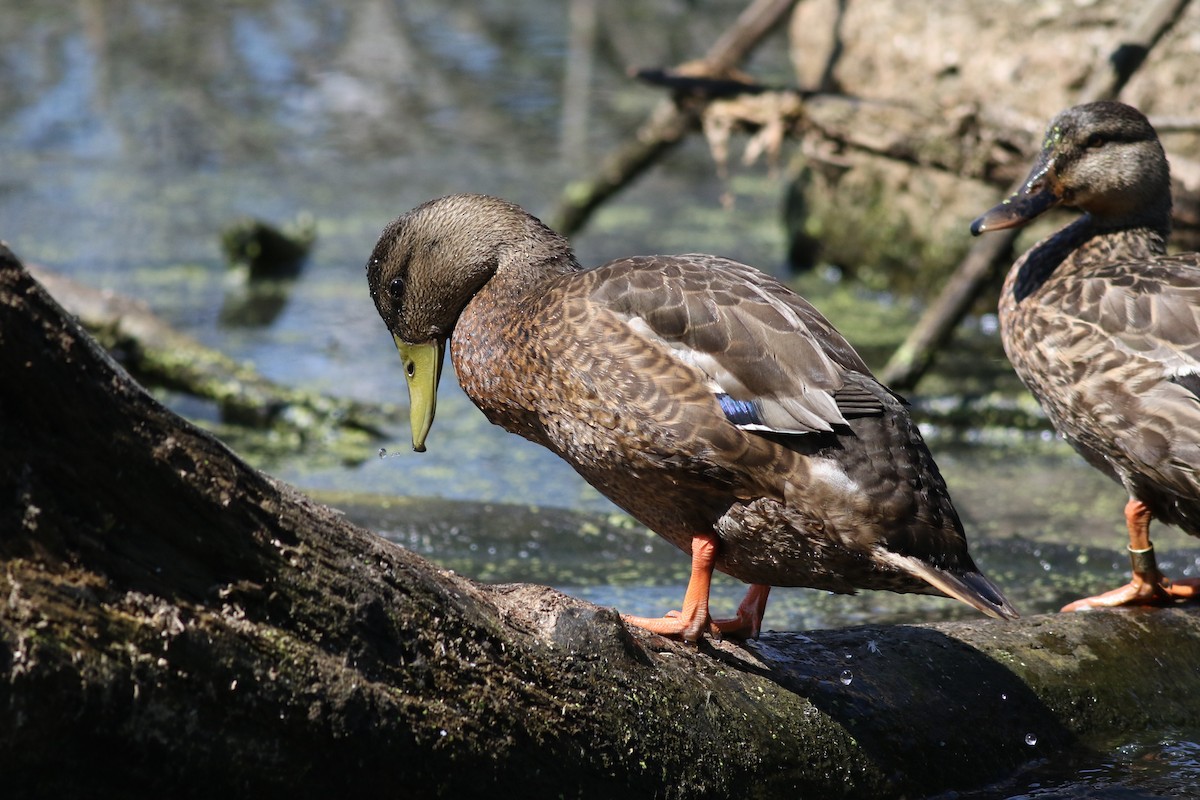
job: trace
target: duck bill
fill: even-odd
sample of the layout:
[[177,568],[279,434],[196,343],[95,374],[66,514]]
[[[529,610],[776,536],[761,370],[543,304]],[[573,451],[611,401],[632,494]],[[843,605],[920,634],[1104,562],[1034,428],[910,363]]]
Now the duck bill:
[[976,219],[970,226],[972,235],[1022,226],[1046,211],[1062,203],[1062,196],[1056,192],[1057,182],[1050,177],[1051,167],[1048,158],[1044,157],[1035,167],[1021,188],[1008,198]]
[[442,369],[444,353],[444,343],[437,340],[412,344],[395,337],[395,342],[402,360],[408,385],[410,405],[410,420],[413,450],[417,452],[425,452],[425,441],[433,422],[436,409],[436,395]]

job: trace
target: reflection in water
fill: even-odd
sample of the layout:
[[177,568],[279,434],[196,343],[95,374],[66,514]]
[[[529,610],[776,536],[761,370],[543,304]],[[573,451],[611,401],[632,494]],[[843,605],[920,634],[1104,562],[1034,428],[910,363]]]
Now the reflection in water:
[[[140,296],[169,321],[276,378],[376,400],[396,390],[389,340],[372,312],[362,277],[362,264],[381,228],[399,212],[434,196],[465,189],[502,195],[533,209],[547,209],[573,172],[558,155],[585,162],[629,133],[660,97],[624,75],[630,64],[675,63],[703,50],[740,8],[729,3],[697,15],[690,2],[575,4],[496,0],[470,4],[424,1],[343,3],[284,0],[206,4],[85,0],[76,3],[0,4],[0,139],[5,158],[0,187],[2,234],[18,254],[98,285]],[[617,238],[598,230],[576,242],[582,260],[594,263],[615,255],[677,248],[661,232],[690,228],[697,237],[718,226],[697,214],[718,215],[737,237],[692,238],[687,249],[711,249],[769,266],[776,256],[745,229],[757,219],[738,219],[719,210],[708,155],[698,142],[671,160],[690,164],[684,175],[669,169],[648,177],[628,195],[637,211],[613,209],[624,234]],[[305,212],[316,218],[321,234],[306,275],[267,332],[219,331],[223,293],[216,232],[240,215],[287,221]],[[180,263],[204,268],[183,284],[165,276]],[[770,195],[742,207],[772,206]],[[782,47],[773,62],[787,69]]]
[[[19,250],[62,266],[81,267],[97,258],[122,264],[208,256],[214,221],[244,213],[272,219],[291,218],[300,210],[358,226],[355,237],[431,196],[468,188],[507,195],[534,208],[545,207],[570,175],[554,155],[568,152],[573,163],[585,162],[589,149],[608,146],[629,130],[658,96],[626,80],[625,68],[640,60],[671,63],[699,51],[737,11],[736,6],[687,15],[688,3],[623,4],[549,4],[531,1],[460,4],[433,2],[245,2],[186,4],[93,1],[76,3],[6,4],[0,10],[4,104],[0,109],[0,139],[11,156],[0,206]],[[361,245],[342,252],[359,260]]]

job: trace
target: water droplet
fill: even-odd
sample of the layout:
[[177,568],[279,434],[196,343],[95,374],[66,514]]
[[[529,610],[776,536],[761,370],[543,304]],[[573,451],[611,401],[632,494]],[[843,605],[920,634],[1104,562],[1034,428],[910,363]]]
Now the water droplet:
[[1008,699],[1008,695],[1005,693],[1001,693],[1000,698],[1002,701],[1006,701]]
[[1032,733],[1027,733],[1024,738],[1025,743],[1030,746],[1036,745],[1038,740],[1036,734]]
[[841,671],[840,678],[840,682],[844,685],[851,685],[853,678],[852,670],[846,669]]

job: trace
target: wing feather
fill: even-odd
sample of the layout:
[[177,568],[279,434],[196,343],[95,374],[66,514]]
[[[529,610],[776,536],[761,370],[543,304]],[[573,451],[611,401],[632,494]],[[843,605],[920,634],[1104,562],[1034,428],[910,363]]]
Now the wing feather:
[[860,386],[847,384],[845,374],[852,371],[871,377],[868,367],[834,327],[810,304],[776,280],[748,266],[714,256],[688,255],[629,258],[596,269],[591,298],[602,302],[640,337],[667,347],[675,358],[699,371],[731,423],[744,429],[789,434],[828,432],[847,424],[847,417],[883,413],[881,400]]

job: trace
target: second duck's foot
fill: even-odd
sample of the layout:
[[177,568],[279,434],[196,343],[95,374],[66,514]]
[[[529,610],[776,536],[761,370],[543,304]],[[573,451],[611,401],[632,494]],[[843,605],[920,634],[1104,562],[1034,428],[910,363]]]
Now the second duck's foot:
[[1159,574],[1156,581],[1150,581],[1135,573],[1134,577],[1128,584],[1101,594],[1075,601],[1060,609],[1065,612],[1124,606],[1166,606],[1182,601],[1200,599],[1200,579],[1188,579],[1173,581]]
[[1060,609],[1064,612],[1135,605],[1150,606],[1165,606],[1181,601],[1200,599],[1200,579],[1188,579],[1173,581],[1165,577],[1158,568],[1154,547],[1149,535],[1149,527],[1152,515],[1149,509],[1142,501],[1131,497],[1124,510],[1130,541],[1127,549],[1130,557],[1132,579],[1128,584],[1101,594],[1072,602]]

